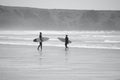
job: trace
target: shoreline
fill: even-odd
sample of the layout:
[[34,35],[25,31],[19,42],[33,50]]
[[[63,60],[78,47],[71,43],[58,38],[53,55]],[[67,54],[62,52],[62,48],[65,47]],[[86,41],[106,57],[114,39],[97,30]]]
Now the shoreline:
[[[68,51],[72,51],[73,52],[73,51],[80,51],[81,52],[82,51],[82,52],[85,52],[85,53],[89,51],[96,52],[96,51],[103,51],[104,52],[105,51],[106,52],[107,51],[107,52],[110,52],[110,53],[114,51],[116,52],[117,51],[117,52],[120,52],[120,49],[100,49],[100,48],[77,48],[77,47],[69,47]],[[2,50],[2,48],[8,48],[9,47],[10,48],[24,49],[24,48],[27,48],[27,49],[30,48],[30,51],[36,51],[36,52],[42,51],[40,50],[38,51],[37,49],[37,46],[32,46],[32,45],[7,45],[7,44],[0,44],[1,49],[0,50]],[[58,50],[59,51],[59,50],[65,51],[66,52],[65,48],[64,47],[57,47],[57,46],[43,46],[43,49],[42,50],[44,52],[44,51],[47,51],[51,49],[51,51],[54,51],[55,50],[56,51]],[[53,49],[54,49],[54,50]]]
[[[98,49],[102,50],[100,49],[105,50],[120,50],[120,48],[116,47],[111,47],[113,48],[109,47],[96,47],[98,46],[94,47],[84,46],[79,47],[81,46],[78,47],[76,46],[69,46],[69,48],[83,49]],[[39,45],[35,45],[29,44],[30,45],[22,44],[3,44],[5,43],[1,44],[0,45],[4,45],[15,46],[34,46],[34,47]],[[61,48],[65,48],[64,45],[64,43],[61,47],[61,45],[59,46],[55,45],[51,46],[53,45],[43,45],[43,47],[54,47]]]

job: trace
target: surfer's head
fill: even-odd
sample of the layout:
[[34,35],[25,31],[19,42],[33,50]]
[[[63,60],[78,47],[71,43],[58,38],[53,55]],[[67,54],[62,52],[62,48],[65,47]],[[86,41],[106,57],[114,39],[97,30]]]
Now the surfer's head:
[[68,35],[65,36],[68,37]]
[[40,32],[40,35],[42,35],[42,32]]

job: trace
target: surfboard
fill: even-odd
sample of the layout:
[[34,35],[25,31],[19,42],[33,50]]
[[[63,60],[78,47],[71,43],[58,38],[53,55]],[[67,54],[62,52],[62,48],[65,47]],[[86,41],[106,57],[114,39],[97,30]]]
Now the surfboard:
[[[58,38],[60,41],[65,42],[65,38],[62,38],[58,37]],[[69,40],[68,43],[72,43],[73,42]]]
[[[50,39],[47,37],[42,37],[42,43],[43,42],[47,41],[48,40]],[[34,40],[33,38],[33,42],[41,42],[41,40],[39,38],[35,38]]]

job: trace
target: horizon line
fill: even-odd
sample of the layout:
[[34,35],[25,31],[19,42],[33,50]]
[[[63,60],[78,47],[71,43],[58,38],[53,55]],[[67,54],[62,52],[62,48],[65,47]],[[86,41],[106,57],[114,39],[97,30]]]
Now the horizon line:
[[28,6],[22,6],[10,5],[0,4],[0,6],[7,7],[12,7],[25,8],[30,8],[37,9],[41,9],[54,10],[78,10],[76,11],[83,10],[89,10],[93,11],[91,10],[96,11],[120,11],[119,9],[113,9],[115,10],[111,9],[79,9],[75,8],[77,9],[73,8],[44,8],[40,7],[42,8],[38,7]]

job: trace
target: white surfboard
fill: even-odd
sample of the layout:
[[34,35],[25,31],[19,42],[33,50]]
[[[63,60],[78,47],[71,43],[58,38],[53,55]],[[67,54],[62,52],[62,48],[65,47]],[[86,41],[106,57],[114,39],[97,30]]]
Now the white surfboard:
[[[60,41],[65,42],[65,38],[62,38],[58,37],[58,38]],[[69,40],[68,43],[72,43],[73,42]]]
[[[43,42],[49,40],[49,38],[47,37],[42,37],[42,43]],[[41,40],[39,38],[35,38],[34,40],[33,38],[33,42],[41,42]]]

